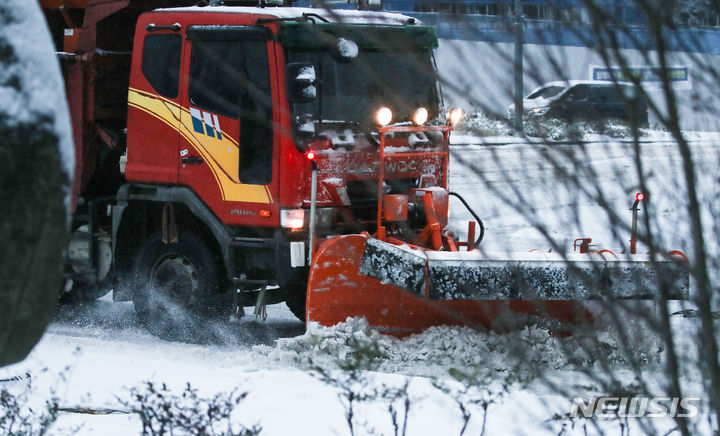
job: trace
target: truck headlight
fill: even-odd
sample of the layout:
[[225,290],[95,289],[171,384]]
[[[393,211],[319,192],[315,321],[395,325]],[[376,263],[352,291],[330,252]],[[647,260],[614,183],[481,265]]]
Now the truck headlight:
[[412,120],[415,125],[420,126],[426,123],[428,119],[429,115],[428,111],[425,107],[420,107],[415,111],[413,115]]
[[292,230],[298,230],[304,227],[305,215],[305,209],[283,209],[280,213],[280,220],[282,228],[288,228]]
[[463,118],[464,114],[462,109],[460,108],[455,108],[450,111],[448,119],[448,123],[453,126],[454,126],[460,122]]
[[381,107],[376,114],[376,120],[379,125],[383,127],[389,125],[392,120],[392,116],[393,116],[392,112],[389,108],[385,107]]

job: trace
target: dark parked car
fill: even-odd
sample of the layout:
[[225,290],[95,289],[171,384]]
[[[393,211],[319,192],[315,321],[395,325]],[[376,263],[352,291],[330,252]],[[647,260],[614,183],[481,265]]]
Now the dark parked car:
[[[523,101],[523,110],[526,117],[532,116],[560,118],[572,120],[622,119],[628,121],[634,120],[640,124],[648,124],[648,111],[647,102],[641,92],[633,85],[599,81],[567,81],[565,82],[550,82],[538,88],[529,94]],[[507,110],[509,119],[514,117],[515,105],[511,104]]]

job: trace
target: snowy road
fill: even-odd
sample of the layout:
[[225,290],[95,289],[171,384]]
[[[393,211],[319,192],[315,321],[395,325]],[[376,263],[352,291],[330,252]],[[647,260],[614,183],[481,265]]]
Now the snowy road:
[[[115,340],[138,341],[141,345],[158,346],[168,343],[154,337],[141,327],[136,317],[132,303],[116,303],[111,301],[111,295],[107,296],[95,302],[63,305],[59,307],[55,320],[48,329],[48,333],[64,336],[100,340]],[[240,322],[220,325],[208,325],[206,334],[197,337],[197,343],[209,346],[219,344],[236,347],[248,348],[254,345],[272,345],[279,338],[301,335],[305,330],[304,324],[295,317],[284,304],[269,306],[269,319],[266,323],[252,315],[245,316]],[[245,310],[248,314],[252,313],[252,307]]]
[[[631,144],[608,141],[590,142],[581,147],[577,145],[531,145],[520,143],[487,146],[477,142],[464,146],[453,146],[451,152],[450,187],[462,194],[485,221],[487,232],[486,249],[492,250],[512,248],[523,250],[550,246],[546,237],[541,236],[534,228],[540,226],[547,228],[549,237],[567,247],[575,238],[590,236],[597,243],[614,250],[627,245],[629,230],[614,237],[606,209],[601,206],[601,197],[627,227],[630,222],[630,207],[643,182],[652,201],[651,222],[656,233],[670,247],[686,250],[690,239],[687,214],[687,199],[680,155],[675,145],[662,138],[663,134],[657,133],[658,141],[642,143],[639,147],[639,161],[643,168],[639,172]],[[706,229],[714,231],[714,211],[718,209],[717,199],[720,192],[720,137],[712,134],[692,134],[691,150],[695,161],[700,202],[704,207]],[[457,229],[464,229],[470,216],[462,211],[462,204],[451,204],[453,223]]]
[[[128,414],[121,400],[129,397],[131,389],[148,381],[166,385],[178,394],[188,382],[204,397],[235,390],[251,392],[234,414],[234,421],[249,426],[259,423],[266,435],[348,435],[343,409],[338,400],[338,389],[321,382],[307,372],[303,360],[327,355],[331,361],[347,352],[348,337],[367,339],[363,323],[356,323],[299,336],[305,328],[282,304],[269,307],[269,317],[266,323],[256,323],[249,317],[244,326],[232,326],[224,330],[226,344],[186,344],[161,341],[142,330],[134,320],[132,305],[103,300],[78,307],[62,307],[45,337],[25,362],[0,370],[0,377],[31,373],[35,408],[53,390],[60,400],[60,407],[72,410],[61,414],[52,434],[64,435],[79,427],[79,435],[137,435],[142,430],[137,416]],[[433,385],[433,378],[444,379],[448,368],[480,365],[503,379],[509,369],[524,361],[544,371],[544,376],[561,384],[570,392],[583,395],[591,381],[575,369],[565,347],[577,347],[566,340],[552,337],[546,331],[534,330],[502,335],[482,334],[460,329],[435,329],[422,335],[402,341],[384,337],[380,342],[381,348],[388,351],[378,371],[368,373],[368,385],[377,388],[400,386],[410,379],[409,395],[414,404],[408,426],[408,435],[459,435],[463,419],[453,396],[442,392]],[[496,386],[485,395],[498,402],[489,408],[487,434],[557,434],[564,421],[551,421],[552,416],[568,413],[570,399],[549,389],[544,383],[534,382],[524,388],[516,387],[506,392]],[[381,400],[357,406],[358,422],[368,422],[355,434],[369,434],[372,427],[382,434],[394,434],[391,421]],[[651,335],[637,339],[636,354],[648,354],[647,369],[650,373],[662,370],[657,360],[657,341]],[[475,409],[466,434],[480,434],[482,414]],[[605,339],[609,351],[622,355],[614,337]],[[617,420],[605,420],[600,427],[612,432],[620,425]],[[5,383],[7,389],[23,391],[26,381]],[[668,430],[673,423],[657,421],[658,428]],[[107,414],[87,414],[73,409],[96,410]],[[632,434],[645,434],[639,426],[634,426]],[[630,374],[628,369],[619,364],[617,372]],[[518,343],[531,348],[522,350],[514,348]],[[287,337],[274,347],[274,339]],[[582,426],[577,426],[575,434],[583,434]],[[254,335],[247,337],[247,327],[251,327]]]
[[[26,361],[0,370],[0,379],[30,372],[33,386],[31,398],[39,404],[53,388],[62,407],[118,410],[109,416],[62,412],[53,434],[64,434],[62,429],[80,425],[79,435],[140,435],[141,428],[138,416],[126,414],[121,399],[126,398],[130,389],[150,380],[180,390],[188,382],[206,396],[238,389],[251,392],[233,419],[248,425],[260,422],[266,435],[345,435],[348,431],[336,390],[307,374],[301,360],[327,353],[333,356],[342,355],[347,337],[366,337],[361,324],[303,335],[304,325],[294,318],[284,304],[270,306],[268,322],[256,321],[251,315],[236,325],[211,326],[212,334],[198,344],[171,343],[152,337],[137,324],[131,303],[114,303],[107,297],[91,304],[61,307],[46,335]],[[577,187],[560,176],[554,162],[568,163],[568,147],[520,144],[453,146],[450,188],[462,194],[485,221],[487,236],[484,245],[489,250],[545,248],[550,243],[532,227],[545,225],[550,236],[565,244],[576,237],[589,236],[611,248],[626,243],[627,234],[613,235],[607,224],[607,215],[591,192],[601,192],[622,217],[626,217],[639,181],[627,144],[586,144],[578,166],[566,166],[582,178]],[[537,330],[505,336],[481,334],[458,329],[440,329],[403,341],[383,339],[386,360],[371,375],[371,385],[399,385],[409,378],[411,396],[417,404],[409,419],[408,435],[459,435],[463,420],[454,399],[433,387],[431,377],[445,377],[448,367],[476,364],[504,375],[520,358],[550,372],[549,378],[565,381],[573,392],[584,392],[583,380],[562,348],[573,340],[557,338]],[[684,249],[688,233],[683,194],[677,186],[680,168],[677,152],[668,142],[643,144],[642,154],[657,220],[652,223],[668,244]],[[511,390],[489,409],[487,434],[558,434],[559,424],[547,421],[554,413],[567,414],[570,399],[536,383],[528,388]],[[720,151],[714,140],[696,142],[692,149],[698,158],[700,194],[704,202],[717,201]],[[370,423],[357,433],[366,434],[372,426],[381,434],[394,434],[385,406],[368,404],[357,409],[359,418]],[[636,352],[648,354],[648,371],[662,372],[654,338],[639,338]],[[459,210],[462,205],[453,203],[452,223],[462,230],[469,215]],[[475,411],[465,434],[480,434],[482,413]],[[600,188],[594,190],[583,170],[592,170],[601,179]],[[508,346],[515,339],[530,346],[520,356]],[[26,381],[16,381],[0,386],[19,391],[26,388]],[[603,422],[603,428],[617,429],[618,421]],[[525,216],[518,214],[510,204],[517,200]],[[691,321],[678,318],[675,322],[687,329]],[[673,423],[654,422],[663,430]],[[608,346],[612,353],[616,339],[609,338]],[[708,214],[719,205],[709,203]],[[711,215],[706,217],[710,230],[713,222]],[[631,433],[644,434],[637,425]],[[691,384],[699,381],[688,375]]]

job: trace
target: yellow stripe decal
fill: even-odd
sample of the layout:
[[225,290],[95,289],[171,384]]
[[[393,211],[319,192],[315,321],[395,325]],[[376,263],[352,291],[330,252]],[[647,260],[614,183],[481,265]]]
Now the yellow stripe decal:
[[197,134],[193,128],[190,110],[157,95],[130,88],[128,98],[129,106],[142,111],[165,123],[179,133],[203,158],[210,168],[221,192],[224,201],[238,201],[256,203],[272,203],[272,196],[269,189],[266,185],[257,185],[243,184],[238,180],[239,168],[239,157],[238,142],[221,130],[222,139],[213,138],[209,136]]

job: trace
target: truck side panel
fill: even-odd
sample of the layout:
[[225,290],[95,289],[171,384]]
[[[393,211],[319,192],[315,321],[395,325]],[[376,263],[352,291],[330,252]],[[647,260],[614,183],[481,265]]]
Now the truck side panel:
[[172,6],[185,6],[194,4],[196,0],[37,0],[43,10],[60,59],[65,79],[74,137],[76,161],[73,192],[73,210],[82,195],[86,200],[99,196],[112,195],[122,181],[117,162],[124,146],[124,130],[127,125],[127,87],[130,69],[130,55],[133,48],[133,38],[136,20],[141,13],[157,8]]
[[[138,32],[135,42],[135,50],[133,54],[133,66],[128,94],[128,146],[126,176],[128,181],[150,183],[176,184],[178,179],[178,130],[181,110],[180,85],[180,71],[182,55],[182,36],[175,31],[169,30],[159,30],[147,35],[143,32]],[[159,26],[166,25],[162,21]]]
[[[161,12],[144,15],[139,19],[131,77],[128,140],[128,163],[126,173],[129,182],[180,184],[190,187],[222,221],[229,225],[270,228],[279,226],[280,150],[283,114],[282,105],[278,104],[279,92],[275,47],[270,29],[254,25],[256,17],[231,14],[171,14]],[[154,58],[146,53],[151,38],[173,33],[182,38],[183,43],[178,96],[174,92],[162,94],[162,90],[150,83],[146,66]],[[218,34],[217,23],[221,23],[225,33]],[[175,23],[180,23],[180,30],[168,29]],[[158,30],[145,31],[149,24],[155,25]],[[301,156],[294,146],[291,151]]]

